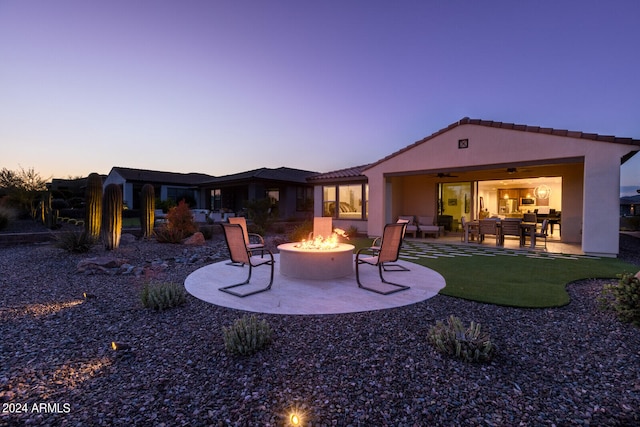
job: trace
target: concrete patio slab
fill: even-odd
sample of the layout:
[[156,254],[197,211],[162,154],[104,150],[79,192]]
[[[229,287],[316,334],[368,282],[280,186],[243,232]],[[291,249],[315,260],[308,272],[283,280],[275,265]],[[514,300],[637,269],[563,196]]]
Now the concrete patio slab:
[[[208,265],[193,272],[185,279],[185,288],[192,295],[204,301],[217,305],[245,311],[274,314],[301,315],[334,314],[380,310],[413,304],[435,296],[445,285],[445,280],[440,274],[428,268],[401,260],[396,263],[407,267],[409,271],[384,272],[384,277],[389,281],[411,286],[409,290],[403,291],[388,295],[382,295],[358,288],[354,273],[343,278],[328,280],[309,280],[293,279],[279,274],[279,254],[275,254],[276,265],[273,285],[271,290],[243,298],[236,297],[220,291],[220,287],[244,281],[248,274],[248,267],[228,266],[228,260]],[[269,267],[262,266],[253,269],[251,284],[238,288],[243,293],[268,285]],[[364,265],[360,267],[361,281],[365,285],[387,290],[389,286],[380,282],[377,268]]]

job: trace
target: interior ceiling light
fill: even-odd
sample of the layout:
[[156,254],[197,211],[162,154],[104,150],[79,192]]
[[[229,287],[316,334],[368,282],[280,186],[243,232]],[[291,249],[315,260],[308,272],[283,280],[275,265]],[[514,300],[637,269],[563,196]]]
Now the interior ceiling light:
[[548,199],[550,195],[551,190],[549,186],[543,184],[536,187],[535,186],[534,193],[535,197],[539,199]]

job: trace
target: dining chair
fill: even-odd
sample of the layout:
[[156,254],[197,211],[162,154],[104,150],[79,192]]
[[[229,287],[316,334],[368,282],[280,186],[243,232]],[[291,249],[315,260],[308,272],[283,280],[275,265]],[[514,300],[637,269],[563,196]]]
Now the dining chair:
[[523,219],[517,218],[506,218],[501,221],[500,228],[500,236],[501,244],[504,245],[505,241],[505,236],[517,236],[519,239],[519,245],[523,246],[524,243],[523,238],[523,231],[521,225]]
[[547,248],[547,241],[548,231],[549,221],[548,219],[543,219],[541,230],[535,233],[536,242],[536,246],[539,239],[544,239],[544,245],[545,251]]
[[499,245],[500,241],[500,232],[498,228],[498,223],[497,219],[480,219],[479,222],[479,228],[478,232],[479,236],[478,240],[480,242],[484,241],[485,235],[495,235],[496,239],[496,245]]

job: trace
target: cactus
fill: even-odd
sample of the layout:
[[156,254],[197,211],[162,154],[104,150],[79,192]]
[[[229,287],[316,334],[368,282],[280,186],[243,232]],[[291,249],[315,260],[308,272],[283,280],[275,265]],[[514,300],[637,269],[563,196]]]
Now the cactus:
[[122,221],[123,201],[122,192],[120,186],[116,184],[108,184],[104,192],[103,204],[102,227],[102,236],[105,249],[111,250],[119,248],[122,226]]
[[250,316],[246,315],[241,318],[236,320],[231,328],[223,327],[223,335],[225,347],[229,353],[241,355],[250,355],[260,350],[271,342],[272,330],[266,320],[260,320],[254,315]]
[[183,305],[186,301],[186,293],[185,288],[181,285],[169,282],[152,285],[146,283],[141,292],[141,299],[144,306],[157,311],[162,311],[166,309]]
[[85,192],[85,223],[84,221],[85,232],[90,238],[97,240],[100,236],[102,217],[102,206],[103,186],[101,177],[96,173],[91,173],[87,179],[87,184]]
[[51,229],[55,229],[57,226],[57,210],[52,209],[52,194],[49,190],[41,195],[40,209],[41,221],[47,228]]
[[446,324],[441,321],[437,321],[436,325],[429,329],[428,337],[430,342],[436,349],[442,353],[454,356],[466,362],[490,362],[496,353],[496,346],[491,340],[488,334],[481,331],[481,325],[472,321],[468,328],[464,326],[460,319],[452,315],[447,320]]
[[154,209],[155,205],[155,194],[153,185],[149,184],[145,184],[141,190],[141,196],[140,219],[142,235],[143,238],[149,238],[153,235],[153,231],[155,219],[155,213]]

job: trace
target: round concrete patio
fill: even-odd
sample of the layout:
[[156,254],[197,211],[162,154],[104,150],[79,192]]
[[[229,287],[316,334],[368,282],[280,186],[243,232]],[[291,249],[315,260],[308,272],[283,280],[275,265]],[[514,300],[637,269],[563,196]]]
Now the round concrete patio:
[[[410,271],[392,271],[384,272],[385,279],[400,284],[412,286],[410,289],[387,295],[382,295],[359,288],[356,282],[355,272],[348,276],[329,280],[308,280],[294,279],[281,275],[279,271],[279,254],[274,254],[276,262],[273,285],[269,291],[241,298],[219,291],[221,287],[244,281],[248,274],[248,267],[233,266],[224,261],[208,265],[193,272],[185,279],[185,288],[192,295],[202,300],[219,306],[259,313],[307,315],[348,313],[387,309],[416,303],[435,296],[445,285],[445,280],[440,274],[428,268],[412,263],[400,260],[396,263],[406,267]],[[270,267],[262,266],[253,269],[251,283],[235,289],[242,293],[268,286]],[[382,290],[389,290],[390,286],[381,283],[377,267],[362,265],[360,269],[361,282],[366,286],[375,287]]]

